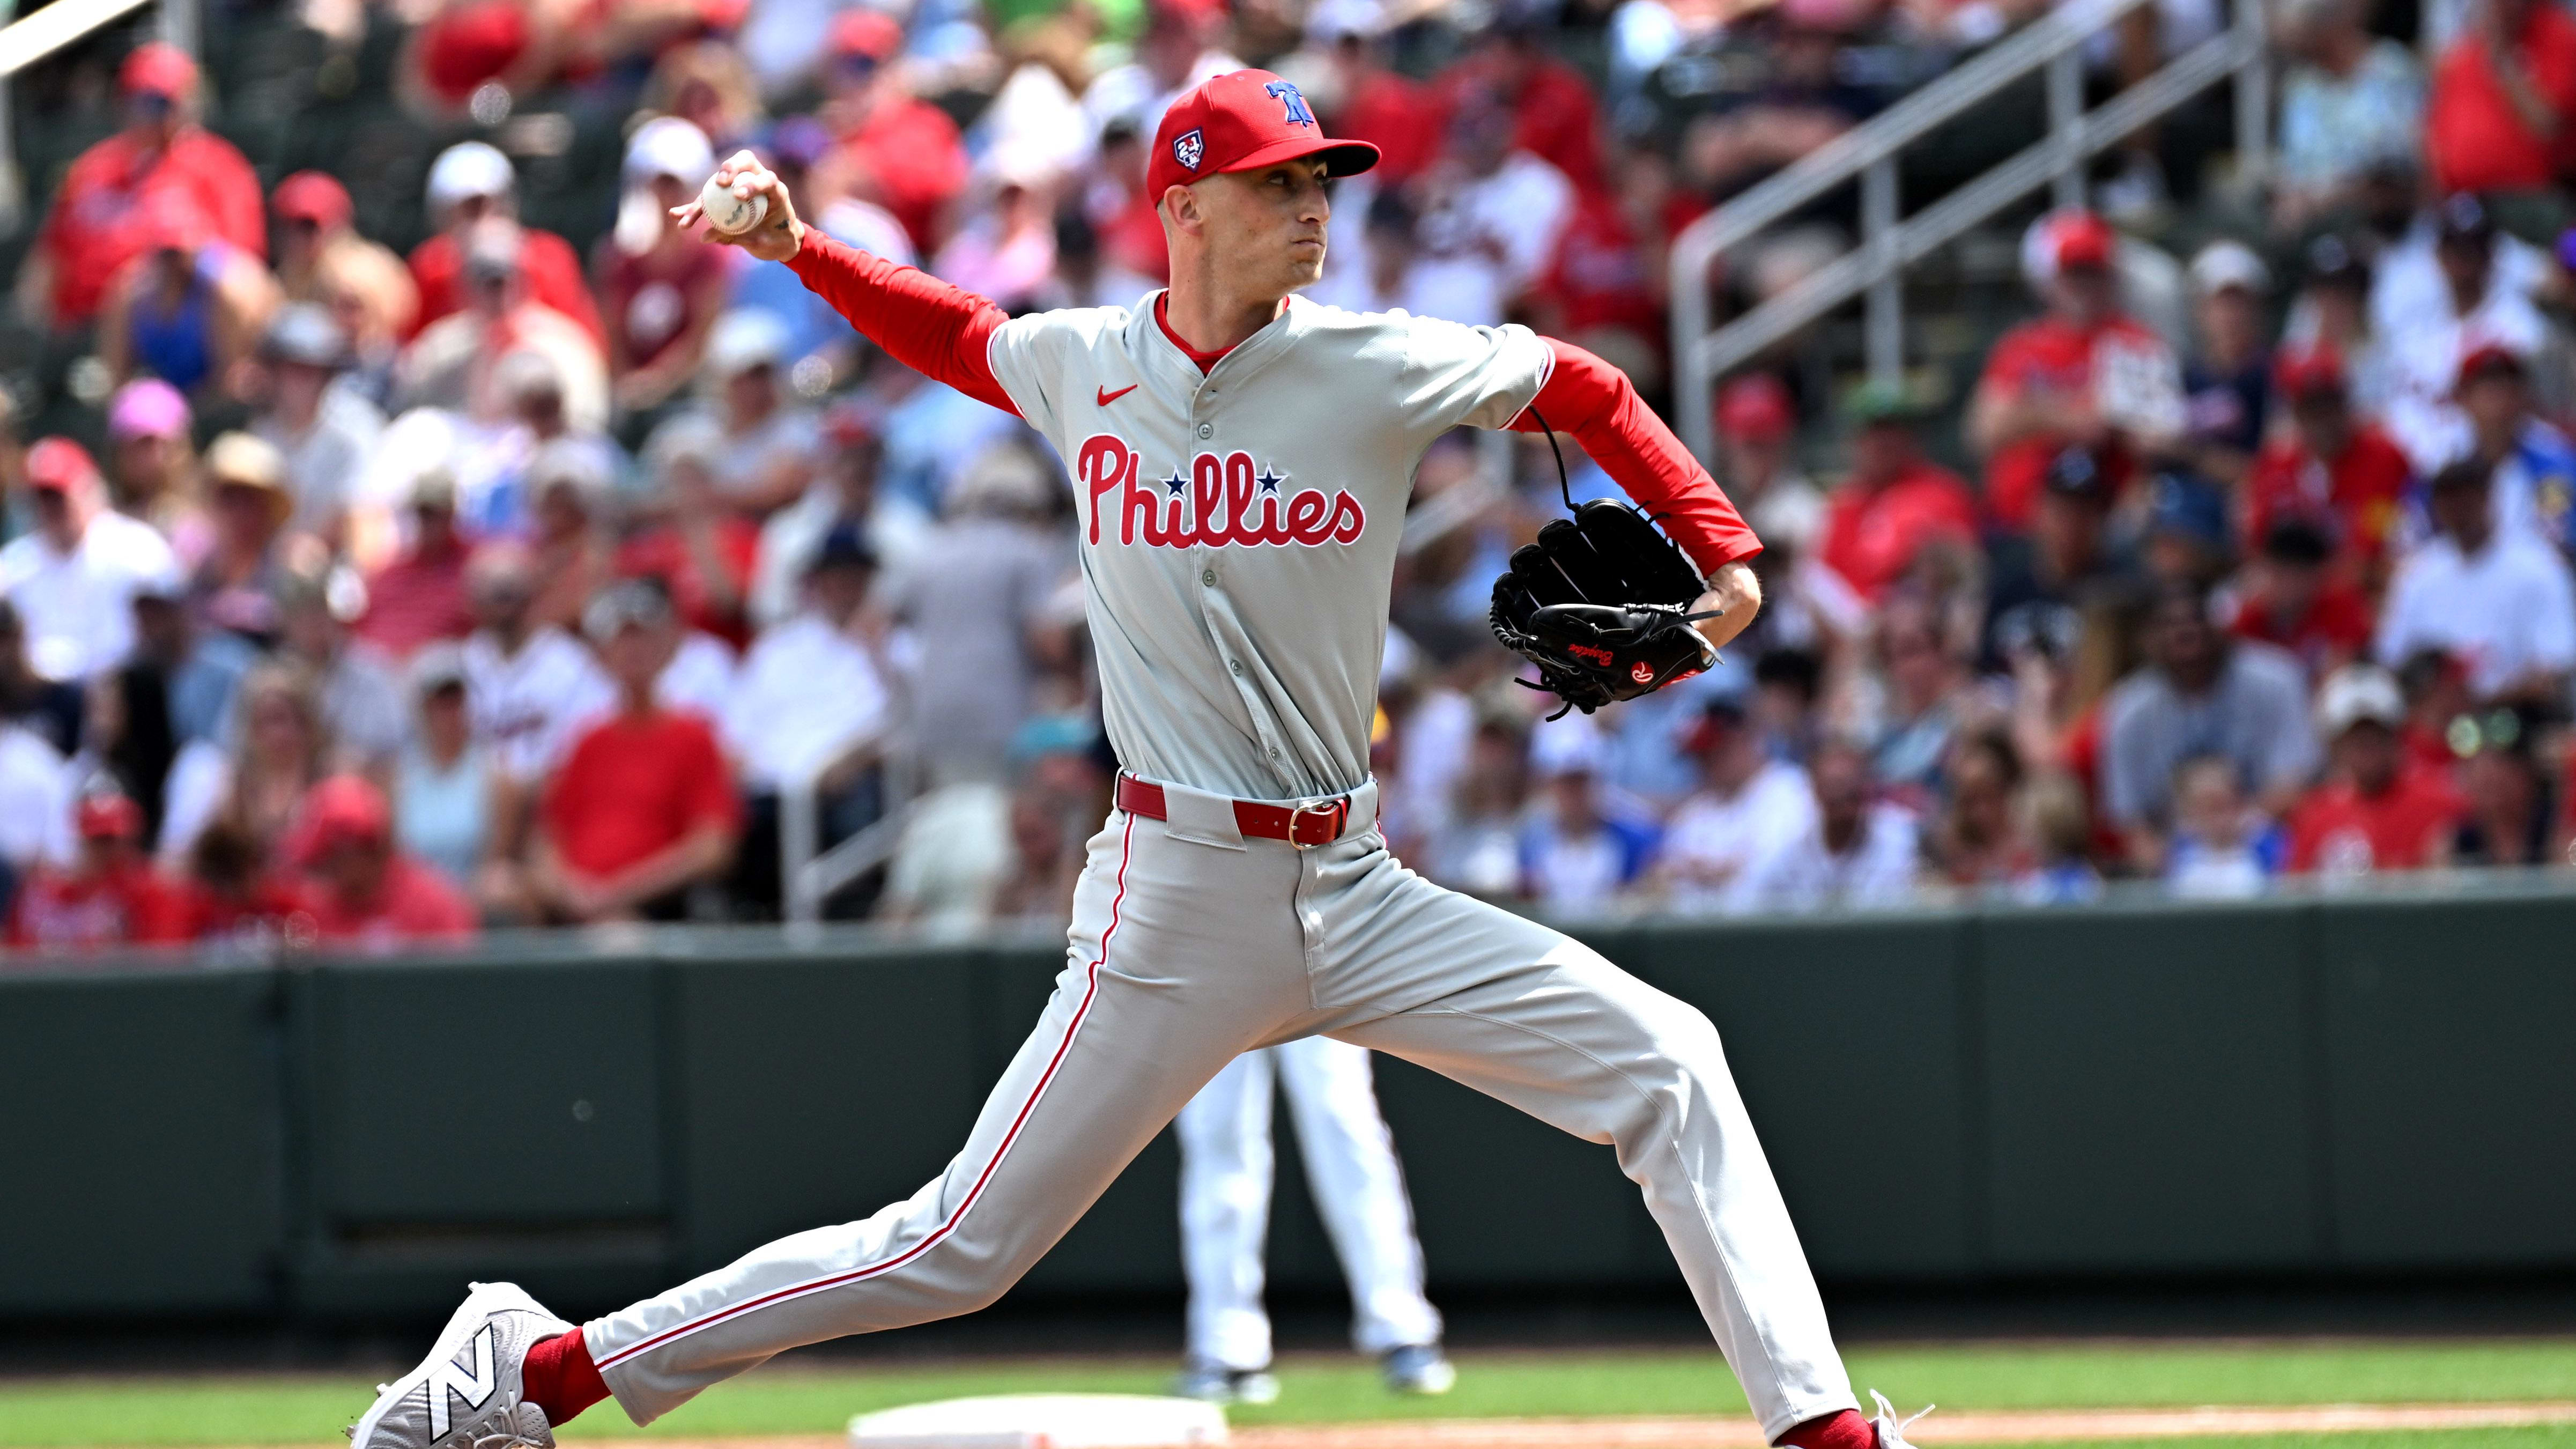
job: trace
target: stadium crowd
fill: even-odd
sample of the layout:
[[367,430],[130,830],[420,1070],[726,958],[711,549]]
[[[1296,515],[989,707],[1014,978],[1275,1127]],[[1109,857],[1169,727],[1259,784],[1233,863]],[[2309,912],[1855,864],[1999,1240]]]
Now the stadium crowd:
[[[334,47],[397,31],[396,95],[424,132],[444,126],[417,235],[366,233],[348,173],[253,164],[187,54],[149,41],[106,61],[115,130],[37,186],[43,215],[14,282],[16,318],[74,363],[12,402],[0,448],[0,887],[13,948],[455,940],[494,926],[777,918],[783,835],[827,845],[873,830],[884,862],[833,897],[832,912],[944,930],[1060,920],[1116,765],[1100,733],[1061,463],[1015,420],[889,363],[780,269],[701,243],[668,219],[724,154],[750,145],[786,176],[814,225],[1017,308],[1134,302],[1165,266],[1143,153],[1171,96],[1250,61],[1296,78],[1328,126],[1385,148],[1377,171],[1339,184],[1322,302],[1536,326],[1609,356],[1664,400],[1666,248],[1682,226],[2043,9],[2029,0],[1789,0],[1751,14],[1708,0],[1412,5],[1403,0],[610,0],[303,0],[291,21]],[[1423,459],[1395,588],[1376,760],[1394,852],[1439,881],[1554,912],[1808,909],[1951,898],[2083,902],[2125,877],[2204,897],[2255,894],[2281,876],[2569,861],[2576,471],[2570,168],[2576,165],[2576,22],[2553,0],[2459,0],[2379,15],[2358,0],[2277,0],[2279,144],[2257,187],[2203,185],[2222,143],[2176,123],[2125,141],[2093,178],[2100,208],[2040,215],[2020,248],[2029,302],[1958,399],[1921,379],[1829,387],[1788,348],[1717,392],[1718,476],[1763,537],[1768,608],[1717,670],[1603,715],[1548,718],[1484,623],[1490,578],[1561,502],[1548,442],[1461,432]],[[561,98],[625,116],[617,196],[585,236],[529,224],[505,120]],[[1830,206],[1723,260],[1712,285],[1739,307],[1791,285],[1851,243]],[[2116,89],[2226,24],[2217,0],[2158,0],[2089,55],[2096,91]],[[1614,490],[1569,446],[1576,498]]]

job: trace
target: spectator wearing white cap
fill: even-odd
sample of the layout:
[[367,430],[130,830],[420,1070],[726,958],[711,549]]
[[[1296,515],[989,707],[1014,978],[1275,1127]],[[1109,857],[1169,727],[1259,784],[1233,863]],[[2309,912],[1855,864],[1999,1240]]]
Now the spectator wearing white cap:
[[774,312],[739,307],[721,316],[707,341],[701,401],[661,425],[647,451],[666,446],[663,436],[680,431],[705,440],[691,449],[696,461],[707,469],[720,499],[754,523],[803,497],[815,480],[823,455],[823,430],[818,411],[795,393],[786,374],[792,335]]
[[[437,232],[414,249],[408,262],[419,296],[419,312],[409,335],[468,305],[465,236],[473,224],[490,216],[516,220],[515,170],[505,154],[483,141],[467,141],[446,149],[432,165],[427,184],[428,213]],[[562,236],[539,229],[524,229],[520,263],[529,297],[571,318],[598,345],[605,346],[606,337],[576,250]]]
[[696,125],[665,115],[646,122],[630,140],[623,169],[625,191],[615,226],[594,252],[594,269],[607,326],[610,369],[620,415],[643,413],[671,401],[699,372],[709,338],[730,289],[730,249],[705,245],[671,218],[671,209],[693,200],[716,164],[709,141]]
[[1645,872],[1656,848],[1656,825],[1650,813],[1617,796],[1601,779],[1605,751],[1598,727],[1588,715],[1570,715],[1539,725],[1532,734],[1532,769],[1543,790],[1522,828],[1518,846],[1526,896],[1551,912],[1573,914],[1595,912],[1613,905]]
[[551,360],[561,382],[566,423],[575,430],[596,433],[606,427],[609,388],[601,354],[577,322],[535,296],[527,267],[530,232],[506,218],[486,217],[464,231],[464,288],[469,304],[425,328],[404,352],[396,372],[396,408],[434,407],[458,414],[473,428],[497,433],[509,424],[512,400],[501,385],[500,363],[515,352],[536,351]]
[[2408,712],[2396,677],[2374,664],[2349,664],[2329,675],[2319,693],[2317,713],[2320,736],[2329,753],[2329,774],[2303,796],[2289,817],[2290,871],[2345,876],[2381,871],[2421,869],[2442,863],[2467,806],[2465,798],[2446,772],[2409,758],[2400,737]]
[[294,302],[282,307],[270,322],[257,353],[264,373],[261,399],[250,432],[277,448],[284,458],[288,489],[295,499],[291,526],[339,548],[347,544],[353,489],[386,424],[381,411],[354,390],[337,384],[351,354],[347,337],[327,309],[313,302]]

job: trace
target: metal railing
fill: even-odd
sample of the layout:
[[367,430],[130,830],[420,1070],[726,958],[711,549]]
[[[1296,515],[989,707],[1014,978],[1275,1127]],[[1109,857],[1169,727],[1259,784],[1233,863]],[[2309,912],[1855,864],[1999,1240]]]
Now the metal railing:
[[[1866,295],[1865,353],[1872,378],[1895,380],[1903,367],[1903,270],[2045,184],[2063,206],[2083,200],[2083,169],[2091,158],[2220,81],[2234,76],[2238,151],[2244,166],[2258,169],[2266,152],[2270,101],[2262,4],[2237,0],[2234,24],[2087,112],[2084,107],[2083,45],[2148,0],[2072,0],[1693,223],[1675,240],[1670,256],[1676,411],[1681,437],[1703,461],[1712,461],[1715,442],[1708,398],[1717,378],[1855,297]],[[1711,264],[1717,259],[1856,178],[1860,186],[1860,246],[1752,310],[1712,330]],[[2034,73],[2044,73],[2049,130],[2039,140],[1912,217],[1899,218],[1898,165],[1903,150]]]

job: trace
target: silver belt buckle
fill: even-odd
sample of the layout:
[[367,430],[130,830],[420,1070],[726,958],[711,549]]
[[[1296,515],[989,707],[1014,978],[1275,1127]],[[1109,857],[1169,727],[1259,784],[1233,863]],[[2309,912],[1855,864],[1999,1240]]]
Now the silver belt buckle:
[[1338,838],[1340,830],[1336,828],[1330,838],[1310,844],[1300,840],[1297,832],[1299,822],[1309,814],[1329,818],[1338,810],[1346,809],[1347,801],[1345,797],[1321,802],[1302,802],[1292,808],[1288,825],[1288,841],[1294,849],[1301,851],[1317,848]]

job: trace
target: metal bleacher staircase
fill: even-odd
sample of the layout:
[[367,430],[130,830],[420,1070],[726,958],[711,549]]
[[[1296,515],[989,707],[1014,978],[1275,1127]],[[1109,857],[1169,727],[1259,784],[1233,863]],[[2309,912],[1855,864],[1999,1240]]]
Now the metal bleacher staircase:
[[[2085,167],[2096,155],[2232,77],[2239,171],[2259,170],[2267,145],[2270,100],[2263,6],[2256,0],[2235,0],[2233,24],[2096,106],[2086,108],[2083,46],[2149,0],[2069,0],[2045,16],[1987,48],[1890,108],[1693,222],[1675,241],[1669,256],[1676,415],[1681,437],[1703,461],[1714,461],[1714,425],[1706,402],[1719,378],[1857,298],[1864,298],[1863,352],[1872,378],[1895,381],[1906,364],[1903,279],[1907,270],[2045,186],[2059,205],[2083,200]],[[1714,327],[1713,263],[1855,181],[1859,188],[1860,237],[1858,246],[1753,309]],[[2044,81],[2047,126],[2039,138],[1910,216],[1900,216],[1900,162],[1933,132],[1985,106],[2036,75]]]

